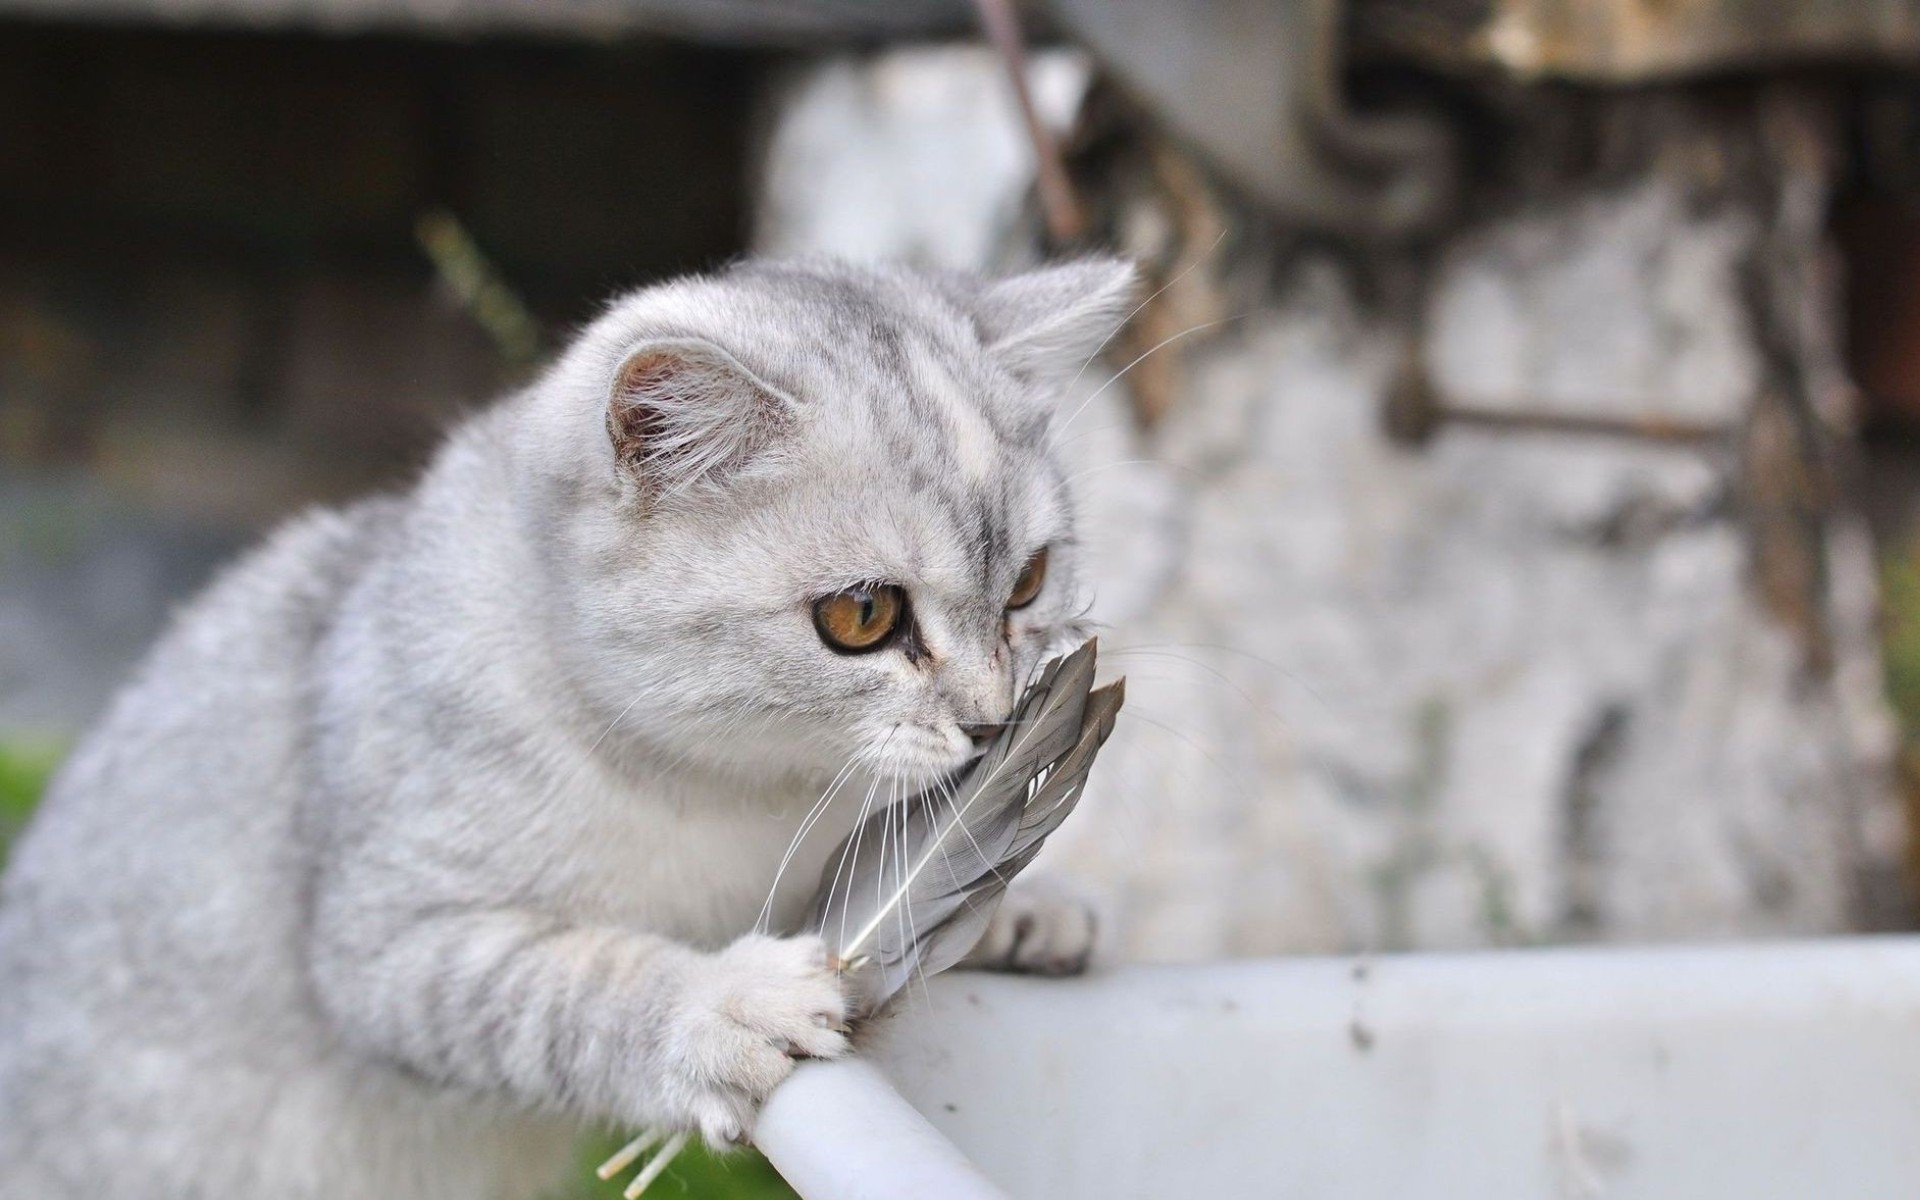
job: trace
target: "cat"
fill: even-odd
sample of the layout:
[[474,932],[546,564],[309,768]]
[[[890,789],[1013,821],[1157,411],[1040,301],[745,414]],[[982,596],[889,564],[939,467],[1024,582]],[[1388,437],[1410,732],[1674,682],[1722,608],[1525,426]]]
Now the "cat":
[[[1062,392],[1123,318],[1134,275],[1126,263],[1092,258],[995,281],[899,268],[756,262],[635,292],[610,305],[534,383],[455,428],[410,491],[300,518],[222,576],[184,612],[57,777],[0,883],[0,1197],[39,1200],[111,1194],[131,1200],[522,1200],[555,1184],[588,1126],[688,1128],[721,1145],[748,1136],[757,1104],[803,1057],[845,1053],[844,998],[817,939],[765,933],[793,926],[828,851],[861,812],[955,772],[1005,718],[1022,679],[1085,634],[1071,494],[1051,437]],[[1017,967],[1069,970],[1086,959],[1093,922],[1076,903],[1014,898],[988,935],[983,955]],[[802,820],[829,794],[817,825],[784,865]]]

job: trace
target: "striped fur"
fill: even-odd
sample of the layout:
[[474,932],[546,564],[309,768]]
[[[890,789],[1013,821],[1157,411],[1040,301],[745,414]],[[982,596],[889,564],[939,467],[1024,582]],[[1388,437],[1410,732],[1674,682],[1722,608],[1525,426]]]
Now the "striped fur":
[[[809,807],[838,780],[836,797],[789,865],[767,925],[784,929],[859,808],[957,766],[973,752],[959,726],[1003,718],[1020,677],[1075,630],[1072,503],[1047,435],[1056,391],[1119,320],[1130,276],[1117,264],[1090,262],[999,283],[820,264],[754,264],[629,295],[588,328],[536,384],[458,428],[409,492],[297,521],[225,574],[177,622],[62,772],[7,871],[0,903],[0,1197],[51,1200],[110,1192],[127,1200],[506,1200],[539,1194],[587,1123],[664,1124],[733,1139],[797,1053],[838,1054],[843,999],[814,942],[754,933],[769,888]],[[925,654],[838,655],[823,647],[808,618],[812,597],[870,581],[906,585]],[[1009,618],[1001,607],[1029,552],[1054,548],[1042,598]],[[664,347],[690,348],[696,386],[627,365]],[[610,413],[609,404],[694,404],[739,399],[738,414]]]

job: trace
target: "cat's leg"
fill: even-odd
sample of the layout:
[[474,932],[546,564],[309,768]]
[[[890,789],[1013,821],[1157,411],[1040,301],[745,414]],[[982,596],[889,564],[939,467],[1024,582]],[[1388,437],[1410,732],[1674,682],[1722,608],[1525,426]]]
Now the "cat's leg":
[[844,995],[819,939],[748,936],[711,955],[628,928],[571,924],[532,912],[429,904],[379,907],[321,896],[316,913],[313,974],[326,1014],[346,1042],[436,1082],[510,1096],[523,1105],[629,1125],[696,1129],[714,1145],[739,1140],[749,1131],[758,1105],[803,1057],[834,1057],[846,1052]]
[[982,939],[959,966],[966,968],[1055,976],[1079,974],[1086,969],[1094,948],[1099,924],[1096,905],[1087,893],[1064,879],[1043,875],[1035,877],[1023,876],[1012,884]]

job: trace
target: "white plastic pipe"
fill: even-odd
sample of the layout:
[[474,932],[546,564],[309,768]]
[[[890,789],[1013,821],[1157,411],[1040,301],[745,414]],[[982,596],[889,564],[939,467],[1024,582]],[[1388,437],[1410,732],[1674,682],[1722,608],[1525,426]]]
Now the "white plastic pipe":
[[1920,937],[1902,936],[1708,947],[1510,951],[1133,968],[1060,982],[953,972],[930,981],[864,1034],[862,1052],[960,1148],[1018,1200],[1160,1200],[1167,1196],[1312,1200],[1904,1200],[1920,1197]]
[[858,1058],[803,1064],[773,1093],[761,1112],[754,1133],[755,1144],[804,1200],[1007,1200],[1006,1194],[996,1187],[889,1084],[876,1068]]
[[1136,968],[1065,982],[951,973],[918,988],[862,1034],[862,1061],[806,1065],[774,1094],[758,1130],[761,1145],[807,1200],[998,1200],[1157,1200],[1169,1196],[1311,1200],[1909,1200],[1920,1197],[1920,936],[1691,948],[1519,951]]

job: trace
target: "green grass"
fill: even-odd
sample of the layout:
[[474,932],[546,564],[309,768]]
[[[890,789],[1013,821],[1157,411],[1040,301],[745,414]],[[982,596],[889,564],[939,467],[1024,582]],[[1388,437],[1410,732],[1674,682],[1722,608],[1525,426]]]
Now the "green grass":
[[20,742],[14,744],[0,743],[0,861],[4,860],[5,851],[14,836],[24,824],[61,755],[59,748],[49,744]]
[[[1910,830],[1920,830],[1920,545],[1884,561],[1881,574],[1882,655],[1886,692],[1900,730],[1900,750],[1897,775],[1904,802]],[[1907,868],[1909,885],[1920,886],[1920,838],[1910,834],[1907,843]]]
[[[670,1200],[794,1200],[794,1194],[760,1155],[749,1151],[715,1155],[693,1142],[678,1156],[664,1174],[648,1189],[647,1196]],[[621,1139],[605,1139],[585,1148],[577,1180],[553,1200],[617,1200],[625,1183],[639,1168],[630,1168],[623,1178],[603,1183],[593,1176],[592,1169],[621,1145]]]
[[1896,556],[1885,563],[1882,574],[1883,652],[1888,695],[1907,741],[1911,743],[1920,737],[1920,555]]
[[[749,1151],[715,1156],[694,1144],[681,1154],[647,1193],[663,1200],[791,1200],[793,1194],[763,1158]],[[26,821],[59,760],[62,750],[48,743],[0,743],[0,861],[4,861],[5,849]],[[617,1200],[625,1179],[602,1182],[591,1171],[620,1145],[620,1139],[603,1139],[583,1148],[577,1179],[552,1200]]]

